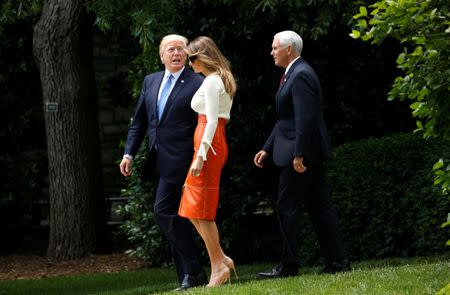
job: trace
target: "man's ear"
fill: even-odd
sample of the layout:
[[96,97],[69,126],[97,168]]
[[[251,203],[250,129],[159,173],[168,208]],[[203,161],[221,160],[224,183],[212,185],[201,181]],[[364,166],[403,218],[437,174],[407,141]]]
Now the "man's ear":
[[287,54],[290,56],[293,54],[292,45],[288,45],[287,48]]

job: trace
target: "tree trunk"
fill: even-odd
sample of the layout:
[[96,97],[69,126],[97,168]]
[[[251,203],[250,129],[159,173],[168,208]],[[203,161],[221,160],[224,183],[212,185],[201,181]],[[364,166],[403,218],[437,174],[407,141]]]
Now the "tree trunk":
[[98,221],[104,221],[104,207],[99,207],[103,200],[101,176],[99,135],[98,128],[98,106],[92,62],[92,29],[82,0],[48,0],[43,2],[42,16],[34,28],[33,43],[33,51],[40,73],[43,95],[43,104],[45,117],[49,168],[49,183],[50,225],[48,256],[58,260],[64,260],[87,256],[93,251],[96,243],[96,232],[100,227]]

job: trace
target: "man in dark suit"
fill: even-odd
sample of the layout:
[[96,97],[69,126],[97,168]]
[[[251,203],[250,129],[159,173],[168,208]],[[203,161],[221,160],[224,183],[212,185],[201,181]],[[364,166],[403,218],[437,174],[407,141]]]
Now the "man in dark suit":
[[298,267],[299,203],[303,202],[307,209],[321,246],[321,252],[325,260],[325,267],[322,271],[328,273],[344,271],[350,268],[346,258],[340,232],[336,210],[333,206],[329,194],[329,190],[325,177],[324,162],[330,152],[330,145],[323,116],[322,103],[322,93],[319,80],[314,70],[301,57],[303,42],[300,36],[292,31],[283,31],[274,36],[271,54],[274,59],[275,65],[285,68],[276,97],[276,103],[277,121],[270,135],[262,149],[255,155],[254,162],[257,167],[262,168],[265,158],[272,152],[274,163],[279,169],[279,181],[277,203],[277,212],[283,245],[282,256],[279,264],[269,271],[257,273],[260,277],[271,278],[298,275]]
[[160,58],[166,70],[145,76],[141,93],[128,134],[123,158],[120,164],[120,171],[125,176],[129,176],[131,172],[132,159],[136,154],[146,134],[149,139],[149,151],[148,162],[145,170],[149,172],[146,178],[154,178],[157,182],[154,210],[158,224],[163,234],[168,240],[175,263],[180,283],[179,291],[207,283],[207,277],[200,264],[198,251],[194,242],[191,225],[188,220],[178,216],[178,210],[183,186],[193,155],[193,140],[194,132],[197,122],[197,115],[191,108],[190,104],[193,96],[203,81],[203,77],[185,68],[186,54],[184,50],[187,44],[187,38],[177,35],[168,35],[163,38],[160,45]]

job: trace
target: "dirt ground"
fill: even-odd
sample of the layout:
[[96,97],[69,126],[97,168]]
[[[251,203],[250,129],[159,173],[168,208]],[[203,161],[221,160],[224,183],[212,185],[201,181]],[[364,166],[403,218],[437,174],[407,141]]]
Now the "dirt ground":
[[106,273],[137,270],[145,267],[146,263],[143,261],[129,256],[125,254],[113,254],[109,255],[95,255],[88,258],[78,259],[61,262],[53,262],[42,256],[22,256],[18,255],[0,256],[0,280],[30,279],[33,278],[45,278],[66,275],[97,273],[101,272]]

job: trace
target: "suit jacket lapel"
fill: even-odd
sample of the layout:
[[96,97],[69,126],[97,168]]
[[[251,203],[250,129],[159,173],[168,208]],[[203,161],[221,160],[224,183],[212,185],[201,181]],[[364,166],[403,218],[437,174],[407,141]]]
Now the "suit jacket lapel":
[[303,59],[301,57],[295,61],[289,69],[289,70],[286,74],[284,79],[284,83],[279,87],[278,92],[286,85],[289,79],[291,74],[296,67],[302,62],[303,62]]
[[296,67],[296,66],[302,62],[303,62],[303,59],[300,57],[295,61],[289,69],[289,70],[286,74],[284,79],[284,83],[278,88],[276,95],[276,111],[278,111],[279,105],[278,107],[279,101],[279,95],[281,91],[285,86],[287,84],[291,74]]
[[161,72],[160,72],[159,76],[155,78],[157,83],[152,84],[155,86],[151,89],[150,93],[151,107],[152,116],[153,114],[154,118],[157,118],[157,107],[159,90],[161,86],[162,81],[164,77],[164,71],[163,71]]

